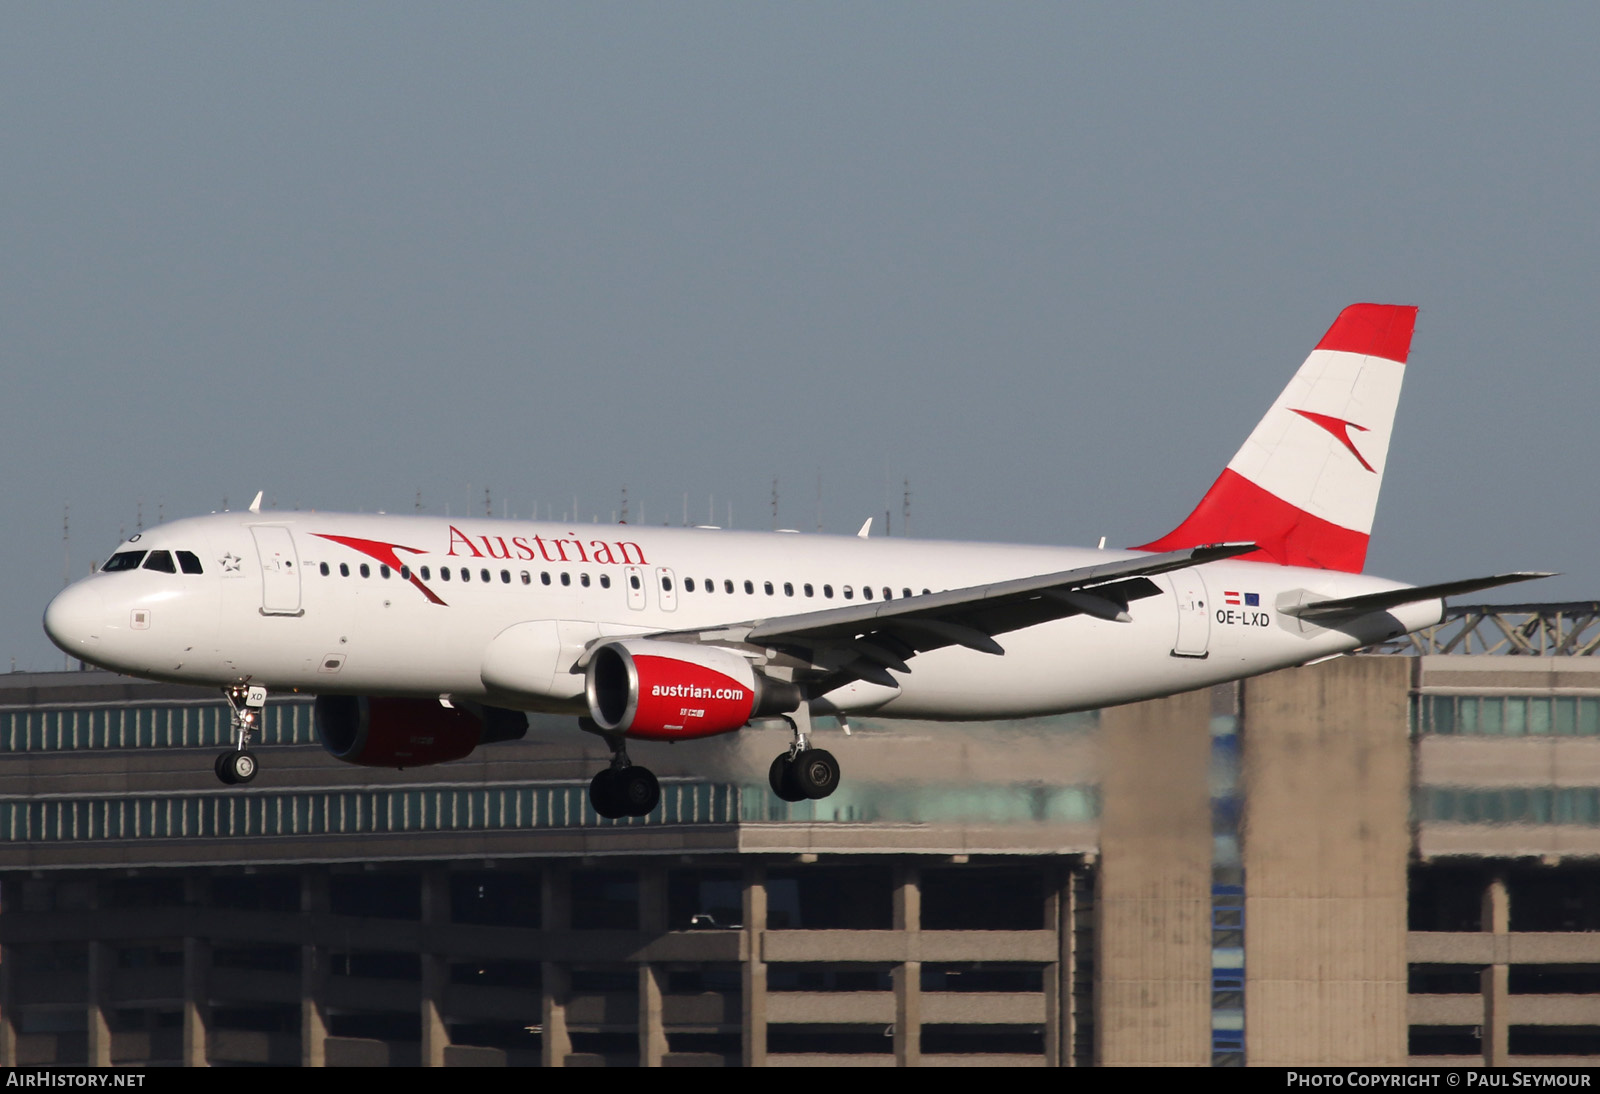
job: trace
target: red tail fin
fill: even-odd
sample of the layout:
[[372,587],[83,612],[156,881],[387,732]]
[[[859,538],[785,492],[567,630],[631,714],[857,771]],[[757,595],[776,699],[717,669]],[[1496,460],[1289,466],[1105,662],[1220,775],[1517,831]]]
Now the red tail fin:
[[1263,550],[1243,558],[1359,573],[1364,563],[1417,308],[1408,306],[1357,304],[1345,309],[1189,517],[1168,535],[1135,549],[1164,552],[1220,542],[1255,541]]

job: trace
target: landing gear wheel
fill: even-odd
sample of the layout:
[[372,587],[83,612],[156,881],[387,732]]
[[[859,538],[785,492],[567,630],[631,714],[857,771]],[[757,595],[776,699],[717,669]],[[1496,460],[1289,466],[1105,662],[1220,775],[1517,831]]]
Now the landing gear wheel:
[[831,795],[838,787],[840,780],[840,769],[837,761],[829,751],[818,749],[808,749],[801,752],[793,761],[790,768],[789,779],[794,788],[810,799],[822,799]]
[[797,786],[794,775],[794,765],[788,753],[782,753],[774,759],[769,771],[769,784],[774,794],[783,800],[791,803],[806,800],[806,794]]
[[214,771],[219,781],[227,785],[233,785],[236,780],[232,777],[231,770],[233,751],[219,753],[214,763]]
[[611,788],[615,803],[627,815],[638,817],[646,816],[656,808],[660,799],[659,781],[649,769],[637,766],[632,766],[612,773]]
[[608,819],[616,819],[626,814],[616,791],[615,771],[608,768],[596,774],[589,785],[589,802],[597,814]]
[[236,783],[246,784],[254,780],[258,772],[258,763],[252,752],[246,751],[239,751],[234,754],[231,764],[231,772]]

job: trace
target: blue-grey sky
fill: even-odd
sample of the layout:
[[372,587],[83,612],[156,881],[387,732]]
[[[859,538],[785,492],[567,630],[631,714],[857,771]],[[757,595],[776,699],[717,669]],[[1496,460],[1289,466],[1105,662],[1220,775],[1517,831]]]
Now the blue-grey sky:
[[0,36],[0,450],[7,472],[0,666],[58,667],[37,618],[63,577],[62,508],[70,503],[74,575],[143,522],[245,505],[258,488],[280,507],[408,511],[503,509],[613,518],[626,483],[634,519],[707,522],[770,528],[773,477],[784,527],[815,528],[842,531],[899,504],[909,477],[913,535],[1037,542],[1144,543],[1184,517],[1341,307],[1360,299],[1422,306],[1368,569],[1418,583],[1514,568],[1559,568],[1568,576],[1509,593],[1538,600],[1600,598],[1593,481],[1600,200],[1600,9],[1585,5],[549,4],[17,5]]

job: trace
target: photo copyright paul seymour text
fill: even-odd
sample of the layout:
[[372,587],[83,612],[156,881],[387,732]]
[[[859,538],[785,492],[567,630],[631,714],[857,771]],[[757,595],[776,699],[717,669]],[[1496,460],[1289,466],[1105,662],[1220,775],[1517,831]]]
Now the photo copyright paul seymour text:
[[1289,1071],[1286,1085],[1293,1087],[1346,1087],[1369,1088],[1413,1087],[1460,1087],[1475,1088],[1498,1087],[1568,1087],[1591,1088],[1591,1077],[1588,1073],[1515,1071],[1503,1072],[1469,1071],[1460,1072],[1372,1072],[1352,1071],[1343,1073],[1327,1072],[1306,1073]]

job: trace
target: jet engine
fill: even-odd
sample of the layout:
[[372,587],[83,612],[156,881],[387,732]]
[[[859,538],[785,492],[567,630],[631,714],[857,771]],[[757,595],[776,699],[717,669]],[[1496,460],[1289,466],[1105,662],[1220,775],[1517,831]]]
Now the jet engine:
[[769,679],[757,673],[744,657],[722,648],[645,639],[607,643],[596,648],[586,669],[585,690],[591,717],[601,730],[645,739],[672,740],[699,738],[736,730],[755,717],[783,714],[797,709],[802,699],[799,689],[791,683]]
[[320,744],[338,760],[365,766],[399,768],[428,765],[464,758],[479,745],[518,739],[526,733],[528,722],[523,712],[468,704],[448,707],[433,699],[321,695],[315,700],[314,723]]

